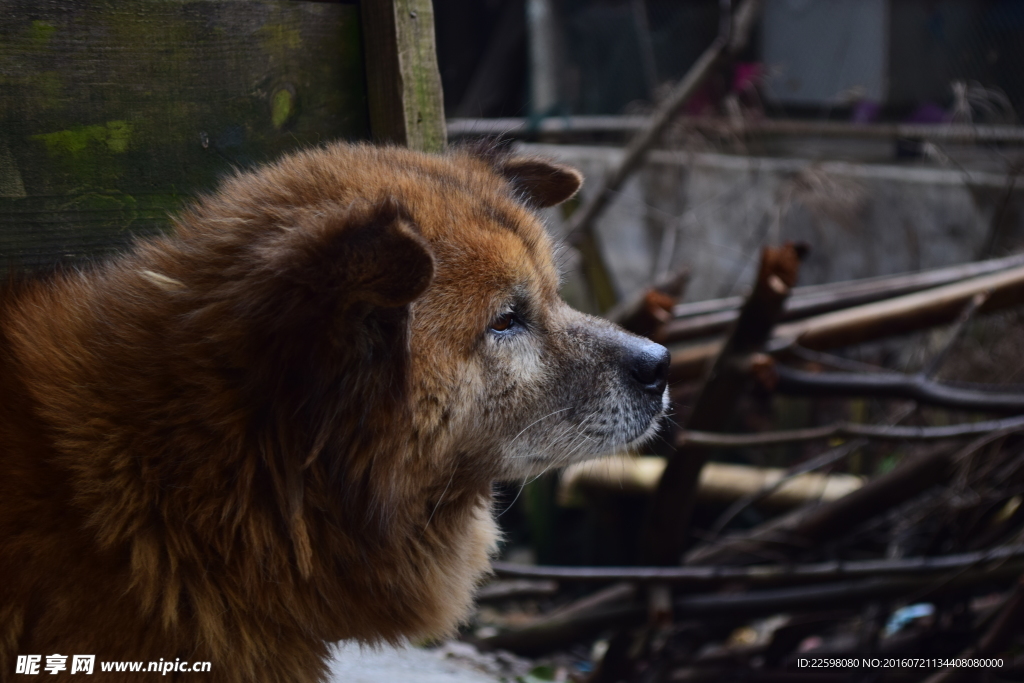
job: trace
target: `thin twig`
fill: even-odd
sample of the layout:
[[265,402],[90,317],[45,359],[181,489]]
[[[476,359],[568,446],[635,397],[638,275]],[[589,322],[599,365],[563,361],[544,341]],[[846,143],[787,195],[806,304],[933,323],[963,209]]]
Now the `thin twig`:
[[813,580],[832,580],[846,578],[873,578],[885,576],[922,575],[976,567],[988,563],[1024,559],[1024,545],[1011,545],[980,551],[939,556],[928,556],[894,559],[845,561],[834,561],[794,565],[780,564],[743,567],[725,566],[643,567],[583,567],[522,565],[495,561],[492,566],[498,576],[566,581],[593,582],[657,582],[718,585],[733,582],[741,582],[753,585],[775,585],[796,584]]
[[591,233],[595,222],[607,205],[614,192],[618,190],[639,166],[649,150],[660,138],[668,126],[677,115],[680,108],[697,89],[723,57],[730,52],[736,53],[744,46],[759,4],[759,0],[746,0],[736,11],[733,19],[723,21],[723,26],[732,28],[731,37],[728,28],[720,30],[719,34],[651,116],[646,127],[640,131],[628,146],[620,164],[594,192],[590,194],[582,207],[572,215],[566,237],[571,242],[576,243],[585,235]]
[[[874,578],[734,593],[712,593],[688,595],[673,601],[673,611],[677,618],[720,618],[734,623],[753,616],[814,611],[857,605],[872,599],[893,599],[927,589],[929,596],[956,593],[982,582],[1012,580],[1021,571],[1016,565],[998,565],[991,569],[974,569],[960,575],[953,581],[934,586],[934,577],[912,575]],[[476,642],[481,649],[505,649],[522,654],[540,654],[594,636],[610,627],[627,628],[643,623],[647,613],[646,605],[631,603],[607,608],[601,611],[496,635]]]
[[802,360],[849,372],[860,373],[872,373],[884,371],[884,367],[859,361],[828,353],[805,348],[798,344],[794,344],[786,349],[788,353]]
[[907,457],[891,471],[877,477],[853,492],[835,501],[809,509],[799,510],[785,517],[771,520],[755,528],[695,549],[686,556],[686,565],[704,565],[746,563],[767,553],[784,558],[795,550],[813,547],[828,538],[836,538],[885,514],[934,486],[946,483],[955,473],[955,465],[990,443],[1022,428],[1018,426],[1008,429],[988,432],[955,451],[944,445]]
[[773,389],[783,394],[806,396],[850,396],[914,400],[921,404],[971,411],[1024,414],[1024,393],[1012,393],[1000,391],[995,386],[966,388],[935,381],[921,373],[912,375],[886,371],[871,373],[810,372],[777,365],[772,377],[776,382]]
[[829,466],[842,460],[869,443],[868,439],[856,439],[829,450],[788,470],[781,478],[753,493],[742,497],[736,501],[719,517],[711,528],[708,535],[710,540],[717,538],[729,523],[745,510],[751,506],[768,497],[798,476]]
[[686,443],[712,448],[760,447],[846,437],[861,437],[878,440],[931,441],[962,438],[980,435],[999,430],[1024,430],[1024,414],[1009,418],[933,427],[871,425],[843,422],[812,428],[773,431],[747,435],[685,430],[678,435],[678,444]]
[[934,378],[947,358],[949,353],[966,329],[968,324],[973,318],[975,314],[990,296],[990,291],[976,293],[961,313],[954,325],[943,347],[920,372],[920,376],[925,379]]

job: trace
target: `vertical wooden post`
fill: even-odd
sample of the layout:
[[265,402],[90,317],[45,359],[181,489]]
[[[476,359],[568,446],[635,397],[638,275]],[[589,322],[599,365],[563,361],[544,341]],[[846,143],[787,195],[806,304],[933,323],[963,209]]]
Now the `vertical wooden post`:
[[530,107],[532,115],[540,117],[555,114],[560,102],[558,44],[555,10],[553,0],[526,0],[526,6],[530,71]]
[[[686,422],[686,430],[721,431],[734,414],[736,402],[751,377],[749,362],[753,354],[762,350],[782,312],[786,300],[796,283],[800,263],[807,248],[788,243],[780,247],[768,247],[763,250],[758,276],[753,290],[746,300],[726,343],[708,374]],[[660,480],[641,539],[642,560],[644,564],[667,566],[679,564],[686,542],[701,471],[710,454],[709,449],[684,443],[670,458]]]
[[434,29],[434,16],[431,0],[364,0],[360,3],[363,30],[371,130],[375,140],[403,145],[420,151],[439,152],[447,145],[441,82],[437,62]]

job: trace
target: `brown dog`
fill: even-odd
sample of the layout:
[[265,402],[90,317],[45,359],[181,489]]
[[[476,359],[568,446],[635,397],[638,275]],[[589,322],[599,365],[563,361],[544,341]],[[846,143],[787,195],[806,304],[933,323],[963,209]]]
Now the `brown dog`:
[[[317,681],[323,675],[330,642],[345,639],[375,642],[449,633],[466,613],[497,536],[490,512],[491,481],[521,477],[634,444],[653,434],[666,402],[667,351],[569,308],[558,297],[552,246],[531,208],[555,205],[577,192],[579,173],[541,160],[453,152],[445,156],[340,144],[288,157],[257,172],[239,175],[178,219],[173,234],[139,243],[128,253],[81,272],[10,285],[0,293],[0,680],[7,681],[30,654],[67,656],[67,668],[47,680],[71,678],[71,655],[95,655],[97,675],[109,661],[176,662],[172,678],[195,662],[210,661],[209,681]],[[104,673],[108,679],[152,680],[153,674]]]

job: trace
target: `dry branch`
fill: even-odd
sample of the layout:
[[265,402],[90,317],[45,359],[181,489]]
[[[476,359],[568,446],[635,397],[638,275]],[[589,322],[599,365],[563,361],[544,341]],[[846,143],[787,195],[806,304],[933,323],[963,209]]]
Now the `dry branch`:
[[[884,300],[958,282],[973,277],[1003,271],[1016,266],[1024,266],[1024,255],[1020,255],[960,265],[916,273],[795,288],[784,308],[782,320],[789,321]],[[657,339],[664,343],[671,343],[720,334],[737,318],[741,297],[728,298],[677,305],[673,310],[674,318],[665,324]]]
[[[749,381],[749,373],[743,365],[750,355],[760,350],[770,336],[785,301],[796,281],[803,248],[788,243],[784,247],[764,249],[755,287],[743,307],[738,320],[707,378],[687,420],[686,428],[690,430],[719,430],[725,427],[733,412],[736,400]],[[680,443],[664,470],[651,507],[641,542],[644,564],[669,565],[677,563],[684,546],[701,470],[710,452],[692,444]]]
[[539,627],[551,623],[556,623],[583,618],[587,616],[624,603],[630,602],[637,596],[637,587],[635,583],[629,582],[619,582],[603,588],[595,592],[578,599],[539,618],[530,624],[531,627]]
[[558,589],[558,583],[548,580],[531,580],[522,579],[518,580],[493,581],[479,588],[475,595],[476,602],[490,602],[530,596],[549,595],[556,593]]
[[733,535],[695,549],[686,555],[685,565],[748,564],[770,557],[786,556],[795,549],[813,547],[827,538],[838,538],[855,526],[875,517],[911,499],[935,485],[946,482],[953,473],[954,452],[947,447],[939,447],[907,458],[893,470],[870,481],[863,487],[836,501],[805,510],[800,510],[745,532]]
[[[878,578],[733,593],[690,594],[673,601],[673,610],[677,619],[696,618],[718,618],[738,622],[747,618],[786,612],[817,611],[862,605],[866,600],[893,599],[909,595],[917,597],[956,594],[980,583],[1011,581],[1019,575],[1020,565],[1002,564],[990,568],[959,570],[952,577],[916,576]],[[610,627],[626,628],[638,625],[646,618],[647,606],[630,603],[581,616],[523,628],[480,640],[476,644],[482,649],[504,649],[527,655],[552,651],[564,645],[591,637]]]
[[970,437],[986,434],[1000,430],[1024,430],[1024,416],[1019,415],[1014,417],[987,421],[931,427],[884,425],[871,425],[843,422],[818,427],[747,434],[732,434],[687,430],[682,431],[677,437],[679,445],[688,443],[708,448],[730,448],[771,446],[837,438],[861,437],[880,440],[923,441],[936,441]]
[[[819,468],[827,466],[849,456],[868,444],[871,440],[864,438],[858,438],[846,442],[792,468],[788,474],[773,485],[737,501],[719,517],[711,529],[712,536],[716,537],[734,518],[751,505],[766,498],[794,478]],[[957,341],[978,308],[988,297],[987,293],[980,293],[975,295],[961,313],[941,349],[928,362],[925,367],[919,374],[919,379],[923,381],[930,380],[940,368],[950,350]],[[889,423],[895,425],[919,409],[919,404],[915,401],[910,408],[902,411],[900,416]],[[773,367],[774,372],[769,372],[772,390],[777,389],[780,382],[780,373]],[[814,354],[819,353],[797,347],[801,355]]]
[[[912,293],[965,280],[970,278],[1002,271],[1024,264],[1024,253],[1010,256],[942,267],[917,272],[795,287],[785,307],[786,312],[807,306],[826,305],[856,297],[866,297],[861,301],[856,301],[855,305]],[[738,310],[744,301],[742,296],[729,297],[678,304],[673,310],[674,318],[681,319],[725,311]]]
[[727,594],[693,595],[677,599],[673,604],[679,618],[727,615],[731,617],[768,615],[784,611],[821,610],[862,604],[867,599],[894,598],[913,593],[934,595],[955,592],[974,584],[991,580],[1011,580],[1020,574],[1020,565],[998,565],[990,569],[961,571],[948,580],[925,576],[919,577],[876,578],[854,581]]
[[851,345],[915,331],[955,320],[976,294],[990,292],[988,300],[979,309],[979,313],[1018,305],[1024,301],[1024,266],[1007,270],[888,300],[822,315],[811,319],[780,325],[772,344],[777,348],[793,342],[810,349],[825,349]]
[[606,607],[591,613],[518,629],[479,640],[474,643],[481,650],[506,650],[523,655],[536,655],[546,653],[576,642],[585,641],[596,636],[606,629],[631,627],[643,622],[647,612],[646,606],[632,603]]
[[1022,429],[1018,426],[988,432],[957,451],[940,446],[932,450],[918,453],[903,460],[895,469],[872,480],[863,487],[836,501],[793,513],[750,530],[697,548],[687,555],[684,562],[689,565],[748,564],[789,549],[812,547],[829,538],[838,538],[856,526],[876,517],[924,492],[934,486],[948,481],[954,473],[957,464],[991,443]]
[[[1024,560],[1024,545],[1012,545],[981,551],[940,556],[927,556],[897,559],[823,562],[794,565],[778,564],[743,567],[729,566],[643,567],[573,567],[524,565],[500,562],[493,563],[493,569],[500,576],[564,581],[593,582],[626,581],[642,583],[659,582],[688,585],[713,586],[737,582],[758,586],[794,585],[812,581],[936,574],[1010,560]],[[1020,561],[1013,565],[1020,568]]]
[[[1024,298],[1024,265],[1010,269],[915,293],[778,325],[768,348],[777,354],[794,344],[818,350],[842,347],[907,333],[954,321],[975,295],[988,292],[989,297],[978,311],[990,312],[1020,305]],[[711,342],[677,351],[673,354],[670,381],[692,380],[699,376],[722,348],[722,342]]]
[[915,400],[922,404],[972,411],[1011,413],[1017,414],[1024,413],[1024,394],[999,392],[993,388],[965,388],[937,382],[920,375],[909,375],[898,373],[878,373],[862,374],[823,372],[818,373],[803,371],[779,365],[775,369],[775,391],[784,394],[806,396],[850,396]]
[[656,109],[647,124],[627,146],[622,162],[587,199],[571,218],[567,238],[571,241],[578,241],[584,236],[592,233],[594,224],[614,194],[641,164],[647,152],[661,137],[668,126],[677,115],[680,108],[712,72],[723,57],[740,52],[745,46],[759,6],[759,0],[745,0],[735,12],[730,23],[732,36],[723,30],[692,66],[687,73]]
[[[828,450],[810,459],[791,467],[776,481],[735,501],[719,516],[708,532],[712,538],[717,538],[731,522],[745,510],[758,503],[769,500],[781,490],[793,484],[790,483],[806,476],[822,476],[824,475],[811,475],[815,470],[832,465],[848,457],[869,443],[868,439],[853,439]],[[831,500],[823,495],[818,500],[823,503]],[[837,477],[842,475],[832,474],[824,476]]]

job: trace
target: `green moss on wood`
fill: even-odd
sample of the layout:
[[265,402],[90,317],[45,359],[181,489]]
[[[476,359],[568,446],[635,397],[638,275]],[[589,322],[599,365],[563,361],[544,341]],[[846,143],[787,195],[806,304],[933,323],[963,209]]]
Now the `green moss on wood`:
[[93,143],[112,153],[121,154],[126,152],[130,142],[132,127],[127,121],[115,120],[102,125],[82,126],[50,133],[32,135],[31,139],[42,142],[50,154],[55,156],[64,155],[77,156],[87,151]]
[[39,20],[31,21],[29,28],[29,39],[33,46],[40,48],[45,47],[49,42],[51,38],[56,31],[56,27],[46,22]]
[[294,96],[287,88],[282,88],[274,93],[271,100],[272,122],[275,129],[280,129],[289,119],[292,115],[294,110]]
[[0,25],[0,142],[10,166],[0,178],[0,264],[83,255],[122,243],[126,231],[149,232],[166,223],[165,211],[178,209],[189,197],[209,190],[235,168],[270,160],[289,150],[338,138],[366,138],[369,131],[358,9],[355,5],[298,3],[287,0],[239,2],[232,0],[120,0],[116,3],[75,0],[40,3],[30,0],[0,0],[5,19]]

